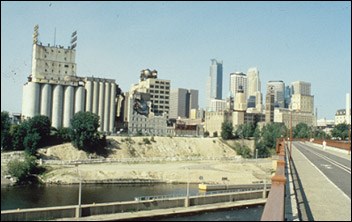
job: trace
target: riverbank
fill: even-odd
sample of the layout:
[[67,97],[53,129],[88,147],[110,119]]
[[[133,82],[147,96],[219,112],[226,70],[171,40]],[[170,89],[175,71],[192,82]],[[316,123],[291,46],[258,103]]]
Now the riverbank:
[[[44,183],[55,184],[68,184],[79,183],[80,177],[83,183],[151,183],[155,182],[172,183],[202,183],[224,183],[223,179],[227,178],[226,184],[241,184],[257,182],[270,177],[272,167],[272,163],[271,159],[261,159],[257,162],[252,160],[245,160],[238,156],[234,150],[216,138],[153,137],[108,137],[109,144],[106,156],[89,155],[83,151],[78,150],[69,143],[38,150],[48,171],[40,177]],[[11,182],[4,178],[6,163],[9,160],[4,157],[12,154],[2,155],[1,162],[2,166],[1,177],[1,184],[7,184]],[[128,162],[104,162],[109,159],[122,160],[132,158],[138,161]],[[74,161],[85,162],[77,167],[69,162]],[[60,164],[51,164],[44,160],[58,160]],[[145,160],[158,159],[158,161],[145,161]],[[98,160],[102,160],[101,163],[92,163]],[[231,158],[231,160],[222,160],[227,158]]]
[[102,183],[106,182],[119,183],[125,183],[124,181],[138,182],[148,181],[152,182],[179,183],[199,183],[203,182],[208,183],[224,183],[223,178],[227,178],[226,184],[243,184],[257,182],[263,180],[263,176],[270,177],[272,163],[270,158],[256,162],[232,161],[192,161],[152,163],[112,163],[90,164],[83,164],[76,167],[74,165],[56,166],[50,166],[54,168],[48,173],[43,176],[44,183],[66,184],[79,183],[80,176],[83,183]]

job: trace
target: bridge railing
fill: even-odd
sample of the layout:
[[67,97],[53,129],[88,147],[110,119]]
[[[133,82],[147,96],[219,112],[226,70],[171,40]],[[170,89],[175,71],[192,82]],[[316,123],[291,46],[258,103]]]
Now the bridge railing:
[[261,219],[261,221],[284,221],[284,203],[285,185],[286,181],[285,172],[285,143],[283,139],[277,139],[276,146],[276,151],[280,157],[277,161],[277,167],[275,175],[272,177],[271,188],[269,195],[267,199]]

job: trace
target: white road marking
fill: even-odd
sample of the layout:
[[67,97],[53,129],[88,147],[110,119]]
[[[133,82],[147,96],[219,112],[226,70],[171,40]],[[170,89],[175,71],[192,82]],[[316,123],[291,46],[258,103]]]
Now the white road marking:
[[[312,165],[317,171],[321,173],[323,177],[327,179],[336,189],[340,191],[343,195],[344,196],[349,200],[351,201],[351,198],[346,194],[326,176],[323,172],[308,159],[302,152],[297,149],[297,148],[296,146],[296,151],[297,151]],[[292,146],[294,146],[293,143]]]

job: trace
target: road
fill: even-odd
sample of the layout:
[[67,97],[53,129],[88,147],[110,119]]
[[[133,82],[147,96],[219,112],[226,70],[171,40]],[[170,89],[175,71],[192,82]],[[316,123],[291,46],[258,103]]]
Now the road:
[[315,167],[316,167],[332,182],[340,189],[351,199],[351,161],[347,159],[340,157],[324,151],[325,150],[318,149],[311,145],[298,142],[294,142],[294,146],[303,154],[305,155],[307,159],[313,163]]

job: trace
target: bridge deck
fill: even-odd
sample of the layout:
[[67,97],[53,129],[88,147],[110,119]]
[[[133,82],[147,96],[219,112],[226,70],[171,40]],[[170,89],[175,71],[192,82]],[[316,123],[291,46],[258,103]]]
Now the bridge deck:
[[[298,150],[299,146],[304,145],[304,146],[308,145],[310,149],[321,149],[323,148],[309,143],[304,143],[294,142],[292,146],[292,156],[305,194],[314,220],[335,221],[351,221],[351,199],[340,189],[327,178],[318,168],[319,166],[314,166],[312,162],[308,158],[304,156],[302,152]],[[341,154],[341,152],[333,151],[335,150],[331,148],[323,152],[333,153],[339,156],[344,156],[345,158],[350,160],[350,156],[347,155],[347,153]],[[346,180],[351,184],[351,177],[349,173],[348,178],[340,178]]]

